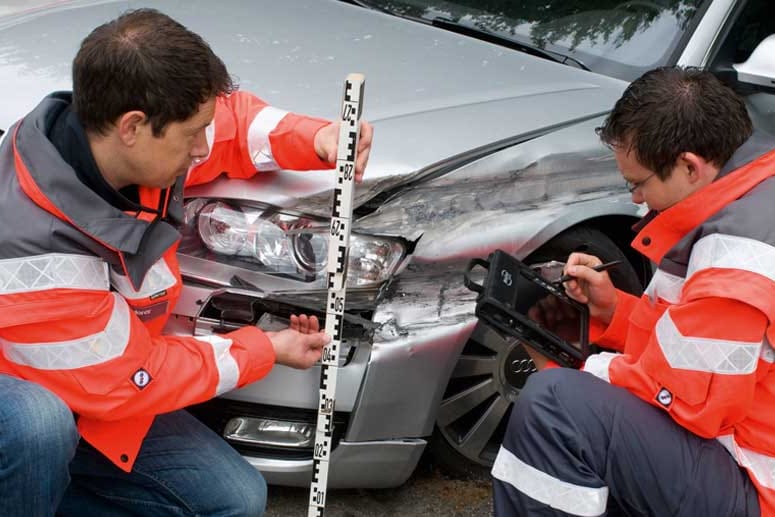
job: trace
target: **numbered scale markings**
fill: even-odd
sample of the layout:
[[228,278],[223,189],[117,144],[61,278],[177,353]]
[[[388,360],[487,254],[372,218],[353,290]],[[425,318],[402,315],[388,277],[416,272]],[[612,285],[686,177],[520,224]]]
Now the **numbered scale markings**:
[[333,202],[328,253],[327,272],[326,332],[333,340],[324,347],[321,362],[318,413],[313,459],[313,467],[308,516],[322,516],[324,512],[329,470],[340,346],[342,335],[345,300],[345,290],[354,187],[354,175],[359,135],[365,79],[362,74],[349,74],[345,80],[337,160],[337,173]]

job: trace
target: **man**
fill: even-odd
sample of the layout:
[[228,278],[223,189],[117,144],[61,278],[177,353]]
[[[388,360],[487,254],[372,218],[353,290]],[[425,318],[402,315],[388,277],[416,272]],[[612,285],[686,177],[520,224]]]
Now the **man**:
[[565,284],[568,295],[589,306],[592,322],[591,340],[612,351],[590,356],[581,371],[553,368],[543,356],[531,351],[541,371],[531,377],[515,404],[502,447],[493,468],[496,513],[500,515],[638,515],[733,516],[775,515],[775,377],[773,373],[775,325],[775,139],[755,133],[742,100],[707,72],[669,67],[649,72],[629,86],[598,133],[611,148],[635,203],[646,203],[651,210],[639,225],[633,247],[659,266],[641,298],[615,290],[607,274],[590,269],[602,261],[588,254],[572,253],[564,270],[575,278]]
[[[180,235],[174,227],[182,222],[182,186],[209,181],[222,174],[245,178],[266,169],[329,169],[336,156],[339,125],[282,111],[236,89],[221,61],[200,37],[158,11],[143,8],[98,27],[83,41],[73,63],[73,93],[54,93],[8,131],[0,152],[0,348],[0,515],[199,515],[257,515],[263,512],[267,490],[262,476],[222,440],[181,409],[262,378],[277,363],[307,369],[319,359],[327,339],[315,317],[292,315],[289,329],[265,333],[252,326],[226,334],[197,337],[165,336],[161,332],[182,287],[175,252]],[[361,179],[372,139],[371,126],[364,122],[355,179]]]

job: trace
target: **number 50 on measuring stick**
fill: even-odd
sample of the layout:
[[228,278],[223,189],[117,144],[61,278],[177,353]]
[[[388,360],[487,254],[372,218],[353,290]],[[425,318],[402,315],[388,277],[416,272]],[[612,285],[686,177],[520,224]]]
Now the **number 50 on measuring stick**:
[[345,81],[341,113],[336,170],[336,182],[334,190],[327,265],[327,293],[325,331],[333,339],[323,349],[319,390],[318,414],[313,455],[313,467],[308,516],[322,516],[325,508],[332,440],[337,378],[345,302],[346,278],[353,205],[354,182],[365,79],[362,74],[349,74]]

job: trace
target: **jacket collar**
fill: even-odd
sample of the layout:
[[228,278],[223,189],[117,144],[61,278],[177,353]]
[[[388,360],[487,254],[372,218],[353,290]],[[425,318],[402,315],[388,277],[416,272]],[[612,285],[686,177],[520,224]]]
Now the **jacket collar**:
[[755,132],[749,139],[740,146],[727,163],[722,166],[718,175],[711,184],[699,190],[662,212],[651,211],[637,224],[633,227],[638,233],[631,245],[635,249],[656,263],[660,263],[665,254],[689,232],[732,201],[739,198],[764,180],[775,175],[775,139],[764,133]]
[[[61,108],[61,103],[69,101],[69,94],[55,93],[45,98],[33,111],[21,120],[13,130],[12,143],[17,176],[24,192],[37,204],[57,217],[71,224],[106,247],[119,253],[124,269],[136,288],[140,285],[147,271],[181,235],[172,225],[162,221],[153,224],[127,214],[109,204],[83,184],[46,136],[48,126],[53,120],[51,113]],[[178,194],[171,196],[169,210],[171,217],[180,218],[183,214],[181,205],[182,177],[171,191]]]

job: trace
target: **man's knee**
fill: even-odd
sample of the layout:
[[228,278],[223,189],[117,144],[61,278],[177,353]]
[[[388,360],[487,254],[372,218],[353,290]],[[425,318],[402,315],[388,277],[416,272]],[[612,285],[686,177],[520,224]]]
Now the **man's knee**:
[[[233,450],[229,450],[229,454],[222,454],[213,458],[213,473],[223,472],[229,474],[220,477],[218,488],[220,500],[216,504],[218,508],[228,508],[228,511],[222,511],[202,512],[213,514],[237,515],[249,517],[263,516],[266,507],[267,497],[267,483],[259,471]],[[212,437],[220,442],[220,438]]]
[[20,461],[31,461],[62,462],[69,463],[73,456],[79,439],[73,414],[59,397],[48,390],[36,384],[21,381],[11,386],[0,406],[0,421],[3,425],[3,434],[2,447],[9,451],[14,451],[12,455],[2,455],[7,458],[16,457]]
[[223,500],[221,506],[229,509],[225,514],[252,517],[260,516],[264,514],[267,500],[267,484],[260,472],[253,467],[246,464],[246,468],[240,473],[239,482],[225,489],[225,493],[222,493]]
[[512,432],[527,426],[534,428],[543,424],[563,420],[567,417],[566,413],[571,410],[587,396],[589,382],[595,382],[594,378],[587,373],[565,368],[553,368],[540,371],[531,375],[516,400],[511,414],[509,427]]
[[572,382],[571,376],[577,372],[563,368],[552,368],[536,372],[530,375],[525,385],[519,394],[516,404],[527,409],[533,408],[536,403],[554,405],[559,403],[558,397],[562,397],[566,390],[562,389],[565,385]]

